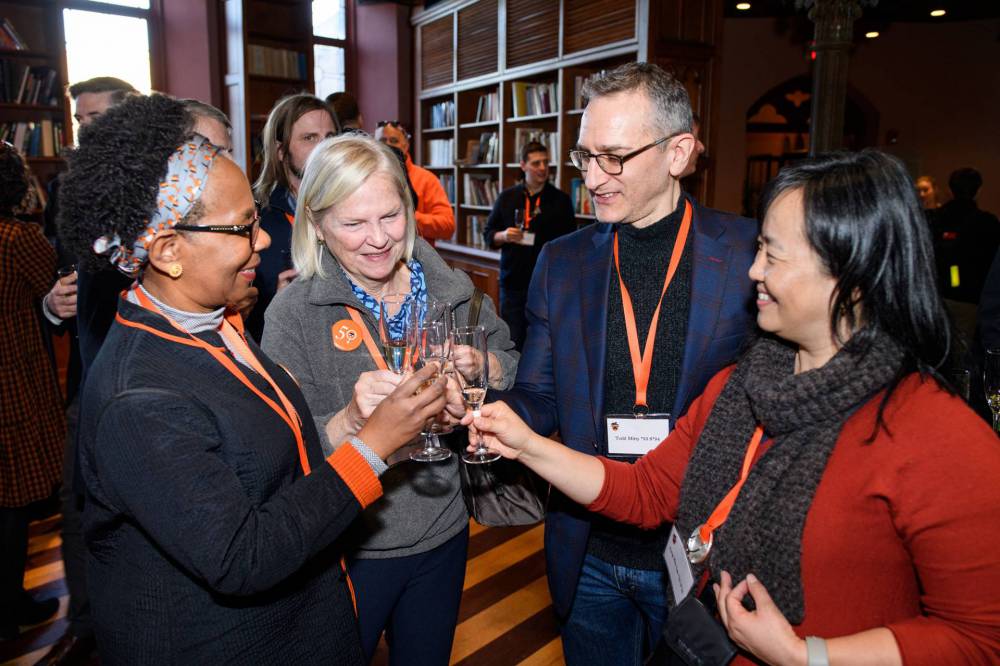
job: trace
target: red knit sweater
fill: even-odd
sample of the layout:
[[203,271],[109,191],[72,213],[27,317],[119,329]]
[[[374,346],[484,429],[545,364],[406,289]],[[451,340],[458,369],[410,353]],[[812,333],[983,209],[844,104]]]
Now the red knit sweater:
[[[834,638],[885,625],[893,632],[906,664],[1000,664],[1000,440],[963,402],[913,374],[900,385],[885,411],[888,432],[882,428],[873,442],[868,444],[881,395],[876,397],[846,421],[823,474],[805,522],[801,560],[806,619],[794,628],[797,634]],[[666,441],[634,465],[601,459],[607,475],[601,493],[589,508],[620,521],[651,528],[675,518],[686,465],[711,410],[733,368],[727,368],[715,376]],[[734,663],[753,663],[742,654]],[[736,479],[719,480],[729,488]]]

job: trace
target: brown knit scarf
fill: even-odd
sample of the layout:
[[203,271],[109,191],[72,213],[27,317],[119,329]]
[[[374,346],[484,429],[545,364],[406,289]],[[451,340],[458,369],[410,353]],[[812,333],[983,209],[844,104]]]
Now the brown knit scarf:
[[901,350],[885,336],[878,336],[865,354],[848,344],[821,368],[794,375],[794,349],[772,338],[761,338],[739,363],[713,407],[686,471],[676,525],[685,538],[703,522],[738,479],[748,443],[756,424],[762,424],[768,437],[775,439],[772,446],[754,465],[725,524],[714,533],[714,544],[708,562],[715,580],[724,569],[738,582],[752,571],[763,583],[790,623],[800,624],[805,615],[801,576],[801,542],[805,519],[830,455],[843,425],[850,415],[888,384],[898,370],[903,356]]

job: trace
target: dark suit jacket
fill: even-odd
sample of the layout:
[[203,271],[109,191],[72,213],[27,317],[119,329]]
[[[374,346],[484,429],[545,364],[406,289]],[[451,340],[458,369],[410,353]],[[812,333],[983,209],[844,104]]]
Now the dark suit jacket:
[[[612,265],[613,224],[596,224],[553,241],[543,247],[528,293],[527,315],[529,327],[515,385],[509,392],[497,392],[536,432],[548,434],[558,430],[565,445],[582,452],[596,454],[605,437],[604,402],[608,296]],[[691,305],[680,382],[672,413],[676,418],[682,415],[715,373],[734,360],[753,330],[755,313],[751,312],[752,284],[747,274],[753,258],[758,225],[752,220],[702,207],[694,202]],[[547,510],[545,540],[549,586],[557,613],[565,617],[570,610],[586,550],[590,527],[590,514],[583,508],[554,491]]]
[[295,211],[289,204],[287,188],[279,185],[273,191],[266,206],[261,211],[261,228],[269,234],[271,239],[270,246],[260,254],[260,263],[257,267],[254,284],[259,290],[257,302],[245,322],[246,329],[256,341],[261,341],[264,325],[264,313],[276,294],[279,274],[292,266],[290,254],[292,229],[288,216],[294,217]]

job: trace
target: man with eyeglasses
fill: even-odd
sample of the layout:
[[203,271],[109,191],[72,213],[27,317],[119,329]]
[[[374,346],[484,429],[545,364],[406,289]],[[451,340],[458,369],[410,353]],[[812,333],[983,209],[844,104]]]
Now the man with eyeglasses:
[[[514,389],[498,397],[508,403],[539,434],[559,432],[565,445],[582,452],[633,461],[661,441],[714,374],[735,358],[754,324],[750,309],[752,286],[748,276],[758,229],[755,221],[701,207],[683,192],[679,182],[696,149],[690,102],[683,84],[657,66],[646,63],[628,63],[587,84],[583,95],[589,101],[582,117],[578,144],[569,157],[585,178],[599,223],[548,243],[541,252],[528,292],[528,332]],[[560,622],[566,664],[641,664],[660,637],[668,605],[664,552],[670,530],[644,531],[602,519],[553,490],[548,505],[545,534],[548,583]]]
[[401,151],[405,156],[405,164],[408,177],[417,198],[415,214],[418,234],[433,246],[436,239],[450,239],[454,233],[455,227],[454,211],[438,178],[433,172],[414,164],[410,152],[410,135],[404,126],[397,120],[384,120],[377,123],[375,139]]

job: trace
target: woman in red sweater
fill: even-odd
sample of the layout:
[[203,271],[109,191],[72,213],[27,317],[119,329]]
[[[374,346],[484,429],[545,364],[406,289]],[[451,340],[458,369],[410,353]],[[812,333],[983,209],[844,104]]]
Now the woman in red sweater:
[[716,376],[665,442],[634,465],[583,455],[530,431],[502,402],[486,406],[476,424],[494,451],[518,459],[590,510],[649,529],[672,520],[679,538],[666,552],[673,596],[679,603],[706,570],[713,583],[721,623],[741,651],[736,662],[756,660],[771,664],[921,664],[998,663],[1000,647],[1000,445],[989,427],[943,385],[937,369],[950,350],[949,325],[935,287],[930,240],[910,181],[900,161],[875,151],[824,157],[782,170],[763,200],[763,228],[750,276],[757,284],[758,325],[765,333],[739,361]]

